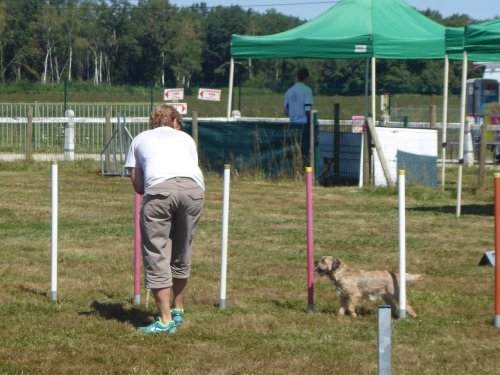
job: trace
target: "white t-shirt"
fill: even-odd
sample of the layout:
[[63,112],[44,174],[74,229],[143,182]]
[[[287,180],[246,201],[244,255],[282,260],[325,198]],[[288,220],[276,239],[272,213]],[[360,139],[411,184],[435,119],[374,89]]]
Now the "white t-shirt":
[[186,177],[191,178],[204,190],[205,188],[203,175],[198,165],[198,156],[195,142],[188,133],[164,126],[142,132],[134,138],[130,146],[125,166],[125,168],[139,168],[143,170],[144,176],[144,185],[145,193],[151,187],[168,179],[176,177]]
[[287,110],[289,118],[292,123],[306,123],[308,119],[307,118],[306,111],[311,111],[311,107],[313,103],[312,89],[303,82],[297,82],[286,91],[284,99],[284,106]]

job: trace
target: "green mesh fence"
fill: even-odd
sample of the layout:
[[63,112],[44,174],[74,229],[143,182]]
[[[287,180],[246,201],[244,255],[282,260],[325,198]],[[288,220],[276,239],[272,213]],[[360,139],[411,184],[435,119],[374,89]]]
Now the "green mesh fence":
[[[292,176],[301,171],[303,167],[300,147],[303,125],[290,124],[285,122],[248,122],[244,121],[232,122],[198,121],[198,137],[200,165],[207,171],[220,172],[225,164],[230,164],[235,170],[253,170],[269,176]],[[185,130],[192,135],[192,122],[185,122]]]

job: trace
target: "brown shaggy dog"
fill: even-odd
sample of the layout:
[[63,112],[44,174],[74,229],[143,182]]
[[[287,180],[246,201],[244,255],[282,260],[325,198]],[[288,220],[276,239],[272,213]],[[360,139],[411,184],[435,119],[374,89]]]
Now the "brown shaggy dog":
[[[397,316],[399,305],[399,275],[388,271],[369,271],[353,268],[340,260],[332,256],[324,256],[316,264],[316,272],[321,276],[328,275],[335,286],[340,300],[339,316],[349,314],[356,317],[356,309],[363,300],[375,300],[380,298],[386,303],[392,306],[392,312],[394,316]],[[423,275],[410,274],[406,273],[406,281],[415,281],[421,279]],[[415,318],[416,314],[412,307],[407,303],[406,308],[407,314]]]

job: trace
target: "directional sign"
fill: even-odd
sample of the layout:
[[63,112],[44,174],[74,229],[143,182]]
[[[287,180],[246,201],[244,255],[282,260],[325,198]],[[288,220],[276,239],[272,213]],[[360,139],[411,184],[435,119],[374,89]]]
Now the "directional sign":
[[198,94],[198,99],[203,100],[216,101],[220,101],[221,99],[221,90],[216,89],[212,89],[200,88]]
[[172,100],[183,100],[184,96],[184,88],[172,88],[170,89],[165,89],[164,92],[164,99],[165,101]]
[[187,103],[170,103],[169,105],[173,107],[182,115],[183,115],[187,114]]
[[355,133],[359,134],[363,133],[364,126],[365,122],[365,117],[363,116],[352,116],[352,132]]

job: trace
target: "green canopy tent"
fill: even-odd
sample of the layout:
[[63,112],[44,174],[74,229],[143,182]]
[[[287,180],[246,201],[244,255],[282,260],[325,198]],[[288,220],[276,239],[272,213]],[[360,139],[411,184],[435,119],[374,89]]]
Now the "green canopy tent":
[[375,92],[375,67],[376,59],[442,59],[445,55],[445,27],[427,18],[401,0],[341,0],[320,16],[291,30],[275,34],[262,36],[253,36],[233,35],[231,43],[231,63],[227,114],[230,118],[234,67],[234,59],[243,58],[312,58],[335,59],[371,59],[372,118],[376,119]]
[[[458,60],[462,60],[462,79],[460,113],[459,161],[457,179],[457,195],[456,216],[459,217],[461,213],[462,170],[464,151],[464,138],[466,102],[467,66],[468,61],[480,62],[500,62],[500,18],[482,23],[469,25],[464,28],[447,28],[445,33],[446,37],[446,52],[450,59]],[[445,102],[447,99],[447,73],[445,73],[445,90],[446,88]],[[443,145],[446,141],[445,128],[444,133]],[[443,168],[443,177],[444,175],[444,166]]]

